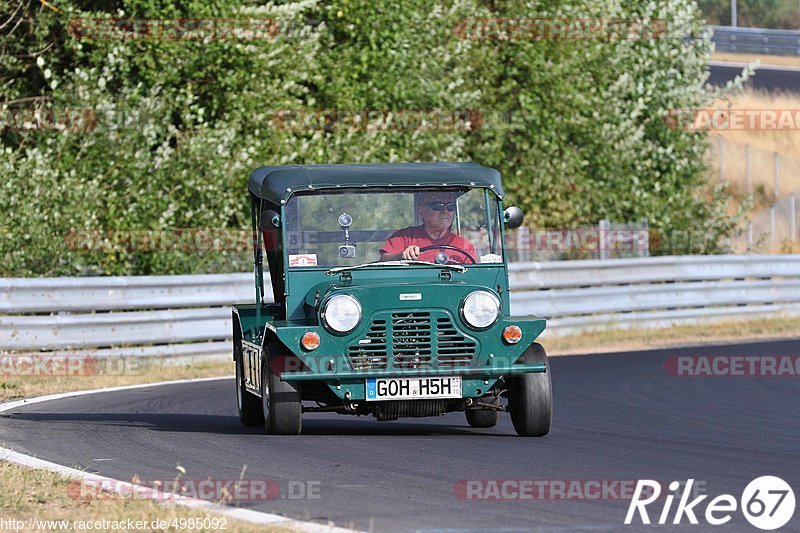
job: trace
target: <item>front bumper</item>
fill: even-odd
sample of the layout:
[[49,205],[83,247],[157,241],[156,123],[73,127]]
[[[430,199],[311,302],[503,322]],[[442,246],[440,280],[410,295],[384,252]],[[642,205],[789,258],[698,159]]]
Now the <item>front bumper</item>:
[[285,381],[348,380],[374,378],[397,378],[423,376],[460,376],[480,378],[498,378],[505,375],[546,372],[546,366],[542,363],[533,363],[529,364],[516,364],[491,367],[439,368],[403,369],[360,371],[345,370],[337,372],[336,370],[318,370],[314,372],[284,372],[280,378]]
[[[365,398],[365,383],[368,378],[397,378],[427,376],[462,376],[462,397],[480,397],[493,387],[502,376],[546,372],[546,365],[539,363],[523,364],[516,361],[545,328],[545,320],[538,317],[502,318],[490,328],[481,332],[469,331],[456,326],[456,317],[444,309],[414,309],[411,313],[424,314],[429,326],[425,325],[422,331],[399,332],[391,322],[392,316],[378,316],[364,322],[360,331],[341,337],[332,335],[319,324],[304,322],[277,321],[266,323],[293,356],[302,362],[302,366],[280,373],[282,380],[293,382],[319,381],[325,383],[335,395],[342,399],[359,400]],[[522,341],[511,346],[502,340],[502,329],[511,324],[519,325],[523,332]],[[300,346],[301,336],[308,331],[316,331],[323,341],[317,350],[307,351]],[[379,365],[367,366],[371,357],[381,360]],[[383,325],[377,321],[385,317]],[[419,361],[415,356],[419,352]]]

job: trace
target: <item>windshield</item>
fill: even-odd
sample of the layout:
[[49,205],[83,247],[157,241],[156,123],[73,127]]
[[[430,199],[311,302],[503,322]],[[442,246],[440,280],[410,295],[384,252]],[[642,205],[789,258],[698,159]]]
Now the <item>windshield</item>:
[[502,263],[498,202],[494,194],[482,189],[435,189],[359,190],[348,189],[314,194],[295,195],[288,200],[283,213],[290,267],[338,267],[388,261],[423,261],[437,264],[460,265]]

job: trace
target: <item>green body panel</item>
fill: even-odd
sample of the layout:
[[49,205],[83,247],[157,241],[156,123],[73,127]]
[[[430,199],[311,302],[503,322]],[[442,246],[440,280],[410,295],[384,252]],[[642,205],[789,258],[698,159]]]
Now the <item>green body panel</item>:
[[[342,279],[342,272],[329,277],[325,273],[327,269],[293,268],[289,270],[286,286],[286,299],[287,317],[294,320],[307,318],[307,308],[314,303],[317,290],[323,299],[329,291],[345,288],[351,288],[364,295],[365,299],[376,300],[392,296],[391,305],[387,300],[383,309],[392,309],[396,307],[393,303],[399,303],[397,287],[402,287],[402,292],[409,293],[421,292],[424,287],[469,285],[475,288],[487,289],[499,294],[501,301],[501,314],[507,316],[510,312],[506,271],[503,264],[468,266],[466,272],[446,271],[445,280],[449,274],[450,281],[442,281],[443,269],[431,267],[373,267],[349,271],[343,274],[350,276],[350,281]],[[423,295],[423,302],[431,302],[431,296],[438,297],[447,294],[447,300],[441,301],[441,306],[456,311],[459,300],[452,300],[456,292],[435,290],[433,294]],[[362,306],[366,303],[359,298]],[[369,316],[364,309],[364,317]],[[369,290],[368,296],[363,289]],[[457,293],[463,296],[463,291]],[[456,307],[447,307],[452,304]]]
[[256,308],[256,304],[238,304],[233,306],[233,314],[238,317],[242,332],[242,336],[243,340],[261,345],[261,335],[264,330],[266,323],[274,321],[283,315],[283,311],[282,306],[275,304],[261,304],[261,315],[259,318]]
[[[351,400],[363,400],[365,396],[365,378],[370,377],[393,377],[419,375],[463,375],[462,390],[464,397],[479,397],[495,384],[501,375],[544,371],[543,365],[514,365],[516,361],[545,328],[545,319],[536,317],[501,318],[484,331],[475,331],[465,325],[459,313],[461,301],[472,291],[487,288],[484,284],[456,281],[456,277],[467,275],[453,272],[453,279],[444,282],[438,279],[438,268],[424,271],[430,279],[427,283],[409,280],[399,281],[395,279],[361,284],[359,274],[367,274],[371,280],[382,271],[355,271],[350,286],[331,277],[310,287],[307,309],[312,316],[291,320],[276,320],[262,312],[263,327],[272,332],[291,354],[298,356],[306,367],[302,375],[284,376],[286,380],[323,380],[339,398],[344,398],[348,392]],[[386,368],[356,368],[349,354],[363,354],[361,349],[374,343],[363,344],[376,319],[391,322],[393,315],[407,316],[411,314],[430,316],[429,343],[420,343],[429,353],[433,363],[439,363],[438,353],[441,348],[437,333],[438,325],[462,338],[471,347],[469,362],[458,361],[462,366],[434,366],[430,368],[393,368],[394,357],[389,346],[391,332],[386,331],[386,343],[378,343],[377,349],[386,348]],[[363,319],[352,332],[344,335],[331,334],[315,317],[313,303],[316,290],[320,291],[320,308],[334,293],[345,293],[356,297],[362,305]],[[522,341],[511,346],[502,339],[503,328],[512,324],[518,325],[523,331]],[[302,336],[309,331],[317,332],[321,340],[319,348],[308,352],[300,344]],[[255,321],[255,306],[237,306],[244,330]],[[420,294],[421,300],[400,300],[400,294]],[[484,269],[482,275],[490,275],[494,282],[497,268]],[[507,305],[508,293],[504,291],[503,304]],[[253,342],[245,332],[244,338]]]

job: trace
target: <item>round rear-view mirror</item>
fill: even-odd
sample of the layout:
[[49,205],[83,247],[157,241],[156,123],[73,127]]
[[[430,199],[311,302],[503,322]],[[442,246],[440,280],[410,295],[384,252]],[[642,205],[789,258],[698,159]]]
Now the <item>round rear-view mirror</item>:
[[524,215],[523,211],[519,208],[515,206],[511,206],[504,210],[504,214],[503,214],[505,226],[510,229],[515,229],[519,228],[522,224],[524,219]]

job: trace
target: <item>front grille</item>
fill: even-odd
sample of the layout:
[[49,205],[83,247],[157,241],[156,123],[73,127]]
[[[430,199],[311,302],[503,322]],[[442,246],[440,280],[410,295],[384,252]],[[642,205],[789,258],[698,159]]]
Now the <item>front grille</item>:
[[387,368],[386,324],[386,320],[373,320],[367,333],[364,339],[360,340],[358,344],[348,348],[348,355],[352,368],[357,370],[383,369]]
[[474,363],[477,353],[477,343],[459,331],[448,314],[442,311],[422,312],[386,313],[374,317],[364,337],[348,348],[347,355],[354,370],[410,369],[429,368],[445,368],[466,367]]
[[431,324],[430,313],[418,312],[392,314],[392,351],[394,368],[428,368],[433,366]]
[[467,338],[456,329],[449,317],[437,318],[437,329],[438,367],[458,367],[469,366],[476,354],[476,343],[471,339]]

